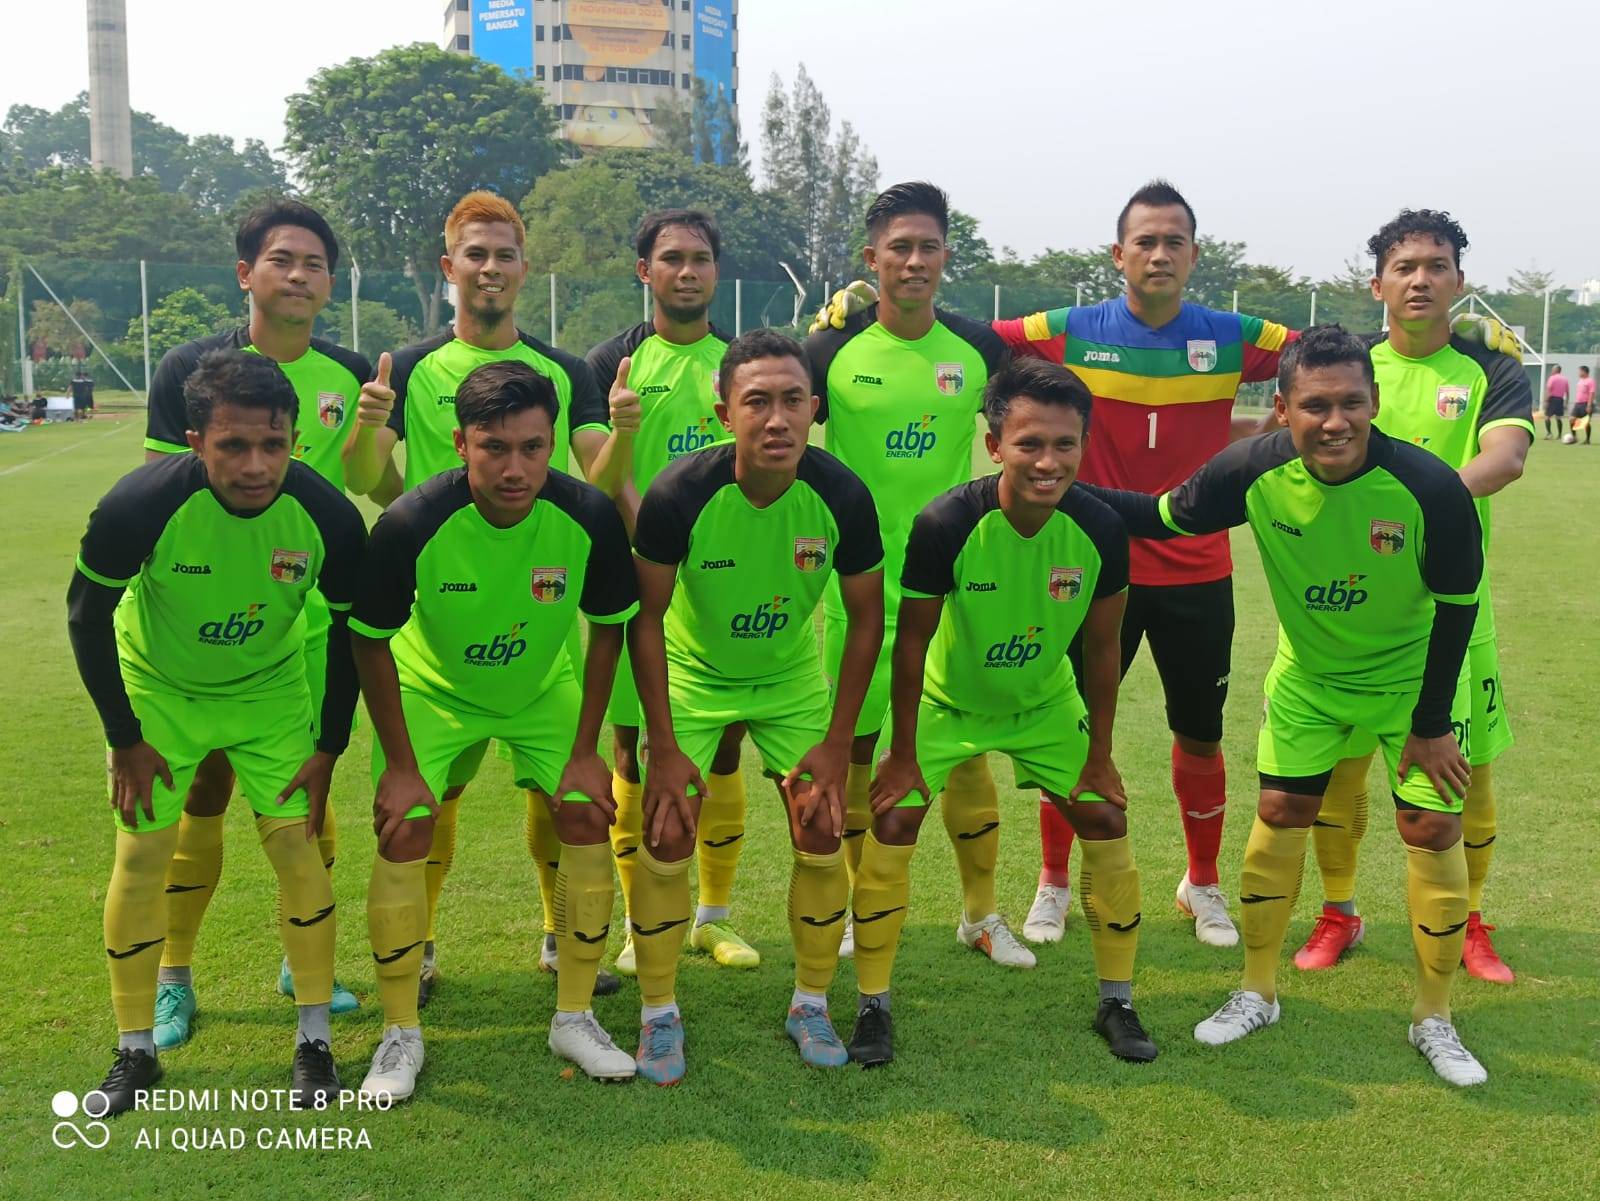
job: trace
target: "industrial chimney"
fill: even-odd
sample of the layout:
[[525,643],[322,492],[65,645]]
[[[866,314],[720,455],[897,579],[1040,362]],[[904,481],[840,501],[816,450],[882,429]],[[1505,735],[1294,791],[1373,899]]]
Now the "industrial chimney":
[[90,96],[90,139],[91,163],[94,168],[114,171],[126,179],[133,175],[128,69],[126,10],[125,0],[87,0]]

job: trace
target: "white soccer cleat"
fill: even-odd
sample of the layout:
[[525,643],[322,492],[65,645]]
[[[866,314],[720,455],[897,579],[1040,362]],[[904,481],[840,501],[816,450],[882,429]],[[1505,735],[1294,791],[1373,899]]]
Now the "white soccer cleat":
[[1277,1001],[1268,1002],[1256,992],[1240,990],[1232,993],[1228,1001],[1211,1016],[1198,1024],[1194,1030],[1195,1040],[1209,1045],[1218,1046],[1239,1040],[1256,1031],[1277,1022],[1280,1016],[1280,1007]]
[[1430,1017],[1409,1027],[1409,1041],[1424,1057],[1443,1080],[1458,1087],[1468,1087],[1484,1083],[1488,1080],[1487,1072],[1478,1060],[1465,1048],[1451,1023],[1439,1017]]
[[991,914],[978,923],[968,923],[963,917],[957,928],[957,939],[968,947],[981,951],[995,963],[1003,966],[1032,969],[1038,963],[1033,952],[1019,942],[1004,920],[997,914]]
[[1040,883],[1022,929],[1024,938],[1033,943],[1054,943],[1060,941],[1064,935],[1071,891],[1068,887]]
[[1239,941],[1238,931],[1228,914],[1226,899],[1218,885],[1196,885],[1191,883],[1186,872],[1178,886],[1175,899],[1178,909],[1194,919],[1196,939],[1203,944],[1223,948],[1236,946]]
[[855,942],[853,924],[853,919],[847,918],[840,945],[839,954],[839,959],[853,959],[855,952]]
[[575,1064],[593,1079],[605,1081],[629,1081],[637,1074],[634,1056],[619,1049],[590,1011],[570,1020],[562,1021],[559,1013],[552,1018],[548,1043],[554,1054]]
[[360,1087],[360,1096],[374,1098],[385,1095],[394,1103],[412,1097],[424,1060],[424,1049],[420,1033],[406,1034],[398,1026],[389,1026],[385,1030],[371,1067]]

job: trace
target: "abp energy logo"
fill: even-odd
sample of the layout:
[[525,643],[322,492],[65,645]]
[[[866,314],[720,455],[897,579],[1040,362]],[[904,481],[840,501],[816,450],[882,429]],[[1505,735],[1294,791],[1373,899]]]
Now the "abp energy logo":
[[201,644],[216,646],[241,646],[264,629],[264,621],[257,615],[266,608],[267,604],[251,604],[244,610],[230,613],[226,619],[203,622],[198,628],[197,635]]
[[791,597],[778,595],[773,597],[771,601],[759,603],[752,612],[735,613],[730,622],[730,635],[738,639],[771,639],[790,623],[790,615],[784,610]]
[[478,667],[504,667],[526,652],[527,641],[519,636],[527,623],[515,623],[506,633],[495,635],[490,641],[473,643],[466,648],[464,659],[466,665]]
[[892,430],[887,434],[885,442],[887,459],[921,459],[933,450],[937,442],[937,435],[933,428],[938,415],[926,413],[918,420],[908,421],[904,428]]
[[712,417],[703,417],[696,423],[687,424],[682,430],[669,435],[666,440],[666,450],[669,462],[711,445],[717,440],[712,425]]
[[1037,640],[1044,627],[1030,625],[1025,631],[1011,635],[1009,639],[991,644],[985,652],[985,668],[1013,669],[1022,667],[1036,659],[1042,654],[1042,646]]
[[1347,612],[1368,600],[1369,592],[1356,586],[1367,576],[1360,573],[1350,573],[1345,579],[1309,586],[1304,593],[1306,609],[1313,612]]

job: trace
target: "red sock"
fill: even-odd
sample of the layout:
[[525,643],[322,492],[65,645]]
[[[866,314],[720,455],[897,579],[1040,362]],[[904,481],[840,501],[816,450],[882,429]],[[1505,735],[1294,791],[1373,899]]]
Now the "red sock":
[[1038,882],[1064,888],[1069,886],[1069,860],[1074,838],[1074,829],[1054,803],[1041,796],[1040,813],[1040,827],[1042,851],[1042,866]]
[[1188,856],[1188,879],[1195,885],[1215,885],[1218,881],[1217,860],[1224,826],[1226,795],[1225,763],[1221,754],[1210,756],[1190,755],[1174,743],[1171,756],[1173,789],[1178,800]]

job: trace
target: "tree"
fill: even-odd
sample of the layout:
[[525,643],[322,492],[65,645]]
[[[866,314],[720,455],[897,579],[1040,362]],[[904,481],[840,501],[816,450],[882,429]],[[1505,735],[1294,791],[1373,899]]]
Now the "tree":
[[306,92],[289,97],[286,146],[294,168],[313,198],[349,237],[356,256],[369,264],[403,265],[413,278],[426,331],[438,329],[443,282],[438,269],[443,223],[454,203],[469,190],[489,188],[518,204],[537,180],[567,153],[555,137],[556,119],[534,83],[510,76],[488,62],[419,43],[389,49],[371,58],[359,58],[316,72]]
[[232,262],[231,235],[219,218],[200,209],[185,197],[162,194],[158,181],[147,176],[125,181],[112,173],[57,167],[34,172],[19,186],[0,193],[0,258],[11,252],[54,259],[115,260],[132,263],[142,259],[169,263]]
[[655,148],[681,155],[696,162],[736,168],[748,174],[747,149],[741,138],[737,111],[724,93],[710,97],[704,78],[693,76],[687,100],[673,93],[659,102],[652,117],[652,130]]
[[71,316],[53,301],[46,299],[34,299],[28,326],[30,342],[35,347],[44,344],[48,354],[83,359],[91,352],[89,341],[78,327],[82,326],[90,337],[100,338],[104,317],[99,305],[92,299],[83,298],[68,301],[67,308]]
[[329,303],[319,316],[320,335],[352,349],[360,349],[370,359],[375,361],[379,352],[395,350],[417,340],[417,330],[400,313],[382,302],[363,298],[359,303],[359,323],[360,347],[356,346],[351,323],[351,304],[347,301]]
[[178,189],[208,211],[225,212],[243,197],[268,192],[281,195],[289,190],[284,166],[274,159],[264,143],[256,139],[246,139],[241,150],[235,150],[233,139],[220,135],[202,135],[192,140],[188,147],[186,177]]
[[953,283],[989,279],[994,265],[994,253],[989,243],[983,236],[976,218],[960,210],[951,209],[947,242],[949,254],[943,277]]
[[[180,288],[168,294],[149,311],[150,354],[153,362],[177,345],[229,327],[233,323],[229,311],[223,306],[212,302],[195,288]],[[140,320],[136,317],[129,322],[128,341],[135,344],[141,341],[143,334]]]
[[1553,272],[1542,270],[1535,264],[1526,268],[1512,272],[1507,281],[1507,287],[1510,292],[1523,295],[1540,296],[1553,288],[1557,279]]

